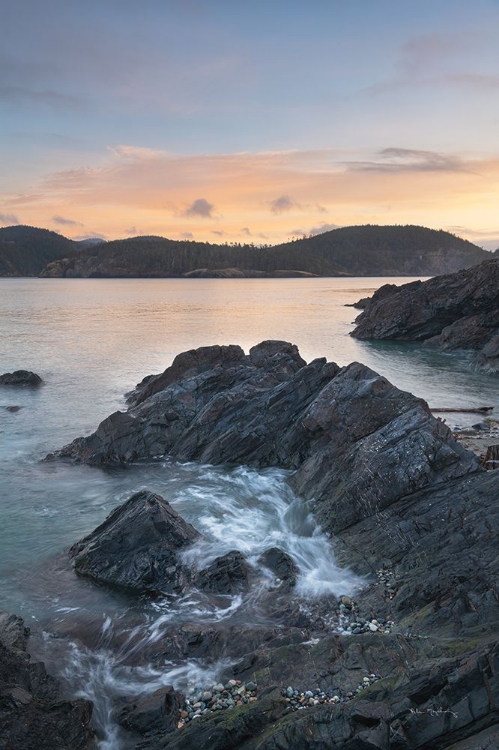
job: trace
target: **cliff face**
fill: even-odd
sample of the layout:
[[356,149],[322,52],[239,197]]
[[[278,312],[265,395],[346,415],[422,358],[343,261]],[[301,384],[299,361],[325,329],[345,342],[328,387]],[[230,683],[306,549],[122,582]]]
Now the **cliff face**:
[[352,336],[363,340],[382,339],[423,342],[425,346],[439,348],[448,351],[456,349],[469,349],[477,352],[476,363],[489,371],[499,371],[499,259],[495,258],[479,265],[453,274],[436,277],[425,282],[416,282],[398,287],[387,285],[378,290],[370,299],[363,300],[358,304],[365,309],[358,318]]

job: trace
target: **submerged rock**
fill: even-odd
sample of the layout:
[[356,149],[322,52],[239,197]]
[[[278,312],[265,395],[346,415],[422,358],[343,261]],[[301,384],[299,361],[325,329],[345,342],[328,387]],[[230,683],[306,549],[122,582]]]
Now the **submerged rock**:
[[351,334],[358,339],[385,339],[423,342],[427,346],[446,350],[464,349],[477,351],[476,362],[486,370],[499,371],[499,259],[496,258],[456,273],[436,277],[424,282],[417,281],[397,287],[390,285],[383,286],[369,299],[360,301],[364,311],[356,320],[357,327]]
[[90,722],[93,704],[85,700],[66,701],[62,699],[59,683],[47,673],[42,663],[31,662],[30,657],[26,650],[28,632],[21,618],[0,611],[0,747],[6,750],[55,750],[90,750],[95,748]]
[[188,523],[160,496],[146,491],[135,493],[124,505],[115,509],[102,524],[89,535],[71,547],[70,556],[76,572],[97,582],[137,592],[154,592],[177,593],[183,591],[191,582],[191,571],[179,560],[178,553],[200,538],[200,534]]
[[0,376],[0,385],[23,386],[38,386],[43,382],[40,376],[33,372],[25,370],[18,370],[11,373],[6,373]]

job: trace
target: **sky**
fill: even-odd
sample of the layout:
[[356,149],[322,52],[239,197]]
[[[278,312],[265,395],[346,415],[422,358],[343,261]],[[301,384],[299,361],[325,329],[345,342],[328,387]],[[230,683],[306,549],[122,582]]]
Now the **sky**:
[[218,242],[278,243],[287,239],[357,224],[416,224],[450,231],[491,250],[499,244],[499,0],[376,0],[254,0],[250,3],[219,0],[0,0],[2,39],[0,54],[0,227],[19,223],[49,228],[76,239],[98,236],[108,239],[146,234]]

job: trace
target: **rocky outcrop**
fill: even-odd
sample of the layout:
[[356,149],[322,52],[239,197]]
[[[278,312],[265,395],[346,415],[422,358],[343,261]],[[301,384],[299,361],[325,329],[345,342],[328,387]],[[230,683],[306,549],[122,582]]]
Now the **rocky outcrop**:
[[199,533],[188,523],[161,497],[150,492],[142,491],[134,495],[123,505],[114,510],[100,526],[70,549],[70,556],[76,572],[97,582],[130,591],[156,593],[180,593],[191,583],[191,571],[179,560],[179,552],[200,538]]
[[141,746],[150,750],[196,750],[200,747],[209,747],[215,750],[256,750],[338,748],[346,750],[428,750],[433,747],[442,750],[475,750],[494,747],[493,743],[499,735],[498,727],[497,702],[499,698],[499,652],[497,644],[491,643],[474,649],[469,655],[458,656],[441,648],[439,658],[429,659],[419,644],[402,637],[391,643],[373,645],[373,640],[362,647],[355,637],[345,644],[345,651],[336,653],[337,663],[343,662],[347,672],[366,675],[365,665],[381,664],[384,668],[380,679],[360,678],[361,684],[354,692],[353,699],[346,699],[339,685],[340,671],[332,680],[336,686],[332,700],[317,699],[316,705],[299,710],[295,699],[295,711],[286,690],[271,686],[261,691],[258,701],[227,712],[217,712],[200,718],[173,735],[152,738]]
[[[162,693],[126,706],[121,719],[130,730],[139,734],[149,721],[158,722],[154,735],[146,732],[141,748],[275,750],[279,748],[326,748],[386,750],[460,750],[484,747],[498,736],[499,658],[496,630],[499,617],[499,585],[497,473],[482,470],[475,456],[458,443],[446,425],[432,416],[425,402],[394,387],[384,378],[358,362],[343,368],[321,359],[306,365],[295,346],[282,342],[263,342],[246,354],[238,347],[208,347],[180,354],[164,373],[144,379],[129,396],[130,409],[107,418],[93,435],[77,440],[57,454],[97,465],[116,464],[168,454],[179,459],[293,468],[291,481],[331,536],[338,561],[369,578],[366,587],[352,598],[329,599],[302,607],[293,592],[298,567],[283,551],[270,547],[257,561],[283,582],[260,598],[265,626],[246,617],[236,623],[184,623],[164,630],[160,643],[144,644],[143,658],[159,667],[167,659],[231,659],[224,679],[249,680],[259,685],[258,699],[230,710],[208,713],[170,733],[178,703],[165,719]],[[210,594],[251,592],[252,571],[240,551],[230,551],[198,574],[186,569],[177,551],[195,540],[197,532],[183,534],[183,524],[164,500],[148,493],[139,493],[72,551],[77,570],[100,581],[139,590],[182,591],[190,585]],[[171,527],[181,532],[165,549]],[[352,636],[333,634],[334,627],[348,629]],[[314,704],[314,690],[328,696]]]
[[6,373],[0,376],[0,385],[19,386],[38,386],[43,382],[39,375],[33,372],[25,370],[18,370],[11,373]]
[[303,496],[314,500],[314,511],[325,529],[336,533],[365,517],[370,517],[406,494],[481,470],[475,457],[456,442],[448,427],[432,416],[425,402],[391,385],[386,379],[358,362],[342,368],[321,358],[307,365],[293,345],[283,342],[262,342],[246,355],[239,346],[207,347],[181,354],[163,374],[146,378],[129,397],[131,405],[127,412],[117,412],[106,419],[92,436],[77,439],[55,455],[98,465],[117,465],[167,454],[179,460],[196,460],[214,464],[231,463],[265,467],[274,466],[297,470],[292,482]]
[[180,718],[180,712],[185,700],[183,695],[174,690],[172,686],[165,686],[148,695],[142,696],[137,699],[128,699],[117,715],[119,724],[129,731],[140,735],[160,733],[162,735],[170,733],[177,729],[177,724]]
[[44,664],[32,662],[26,650],[28,632],[21,618],[0,611],[0,747],[5,750],[17,750],[21,748],[28,750],[90,750],[94,748],[93,735],[89,725],[92,712],[92,704],[87,700],[62,701],[59,683],[46,673]]
[[365,311],[356,319],[357,328],[351,334],[358,339],[385,339],[424,342],[425,346],[434,347],[449,351],[457,349],[469,349],[477,352],[476,362],[484,368],[493,371],[499,370],[499,259],[494,259],[450,275],[436,277],[425,282],[415,282],[398,287],[387,285],[381,288],[369,299],[361,300],[359,304]]

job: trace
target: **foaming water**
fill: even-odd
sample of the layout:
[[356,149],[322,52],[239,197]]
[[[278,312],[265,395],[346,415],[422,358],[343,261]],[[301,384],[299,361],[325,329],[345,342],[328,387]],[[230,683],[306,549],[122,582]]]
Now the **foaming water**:
[[[124,394],[146,375],[164,370],[179,352],[205,345],[238,343],[246,350],[266,338],[293,341],[307,361],[322,356],[343,366],[357,359],[381,373],[396,385],[428,400],[433,407],[499,406],[498,378],[472,371],[468,357],[443,354],[409,344],[359,342],[348,335],[357,312],[346,306],[375,291],[382,283],[406,283],[412,279],[116,280],[0,279],[0,313],[3,334],[0,373],[26,367],[40,373],[45,384],[36,390],[0,388],[0,581],[4,607],[23,616],[32,629],[31,650],[66,681],[69,695],[81,694],[94,700],[102,750],[124,748],[127,742],[114,721],[115,698],[151,690],[168,683],[182,689],[216,680],[227,665],[224,661],[203,662],[183,659],[160,663],[151,656],[174,627],[194,622],[224,629],[250,622],[263,627],[271,618],[264,604],[280,584],[258,561],[262,551],[278,546],[290,555],[300,570],[295,593],[306,606],[323,597],[354,592],[360,579],[336,565],[329,542],[290,487],[286,471],[256,471],[163,462],[117,470],[104,470],[61,463],[39,463],[45,454],[92,430],[111,412],[125,408]],[[249,593],[230,596],[209,595],[193,590],[183,597],[139,602],[76,577],[68,564],[67,549],[103,521],[113,509],[142,488],[161,494],[204,535],[186,558],[199,569],[234,548],[245,554],[254,571]]]

